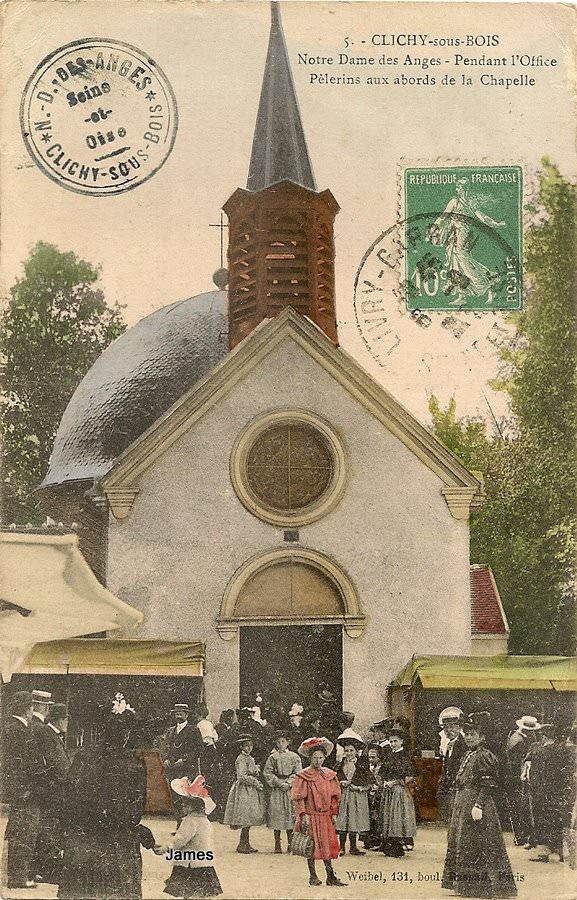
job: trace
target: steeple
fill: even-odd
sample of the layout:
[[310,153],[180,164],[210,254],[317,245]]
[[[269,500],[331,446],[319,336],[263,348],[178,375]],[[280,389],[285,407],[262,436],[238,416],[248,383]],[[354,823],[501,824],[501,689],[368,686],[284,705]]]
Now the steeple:
[[229,276],[229,345],[231,349],[248,335],[263,319],[276,316],[288,306],[315,322],[333,342],[338,343],[334,292],[334,219],[340,207],[329,190],[317,191],[304,135],[277,2],[272,2],[270,37],[246,190],[238,188],[222,207],[229,220],[228,272]]
[[308,152],[281,22],[279,3],[271,0],[271,26],[267,56],[252,149],[247,186],[250,191],[258,191],[285,179],[315,191],[316,185]]

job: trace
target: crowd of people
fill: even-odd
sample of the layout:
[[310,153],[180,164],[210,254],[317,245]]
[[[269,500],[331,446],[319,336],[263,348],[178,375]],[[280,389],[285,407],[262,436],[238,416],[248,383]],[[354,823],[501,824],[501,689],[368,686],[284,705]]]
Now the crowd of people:
[[[8,889],[29,888],[43,882],[57,884],[59,899],[90,898],[129,900],[142,897],[142,847],[174,861],[164,892],[173,897],[212,897],[222,893],[213,858],[212,822],[219,822],[239,832],[236,853],[253,854],[250,829],[264,825],[271,832],[270,852],[305,857],[310,887],[321,883],[314,861],[322,860],[328,886],[345,887],[332,865],[340,856],[379,853],[396,859],[414,850],[417,827],[414,798],[417,785],[409,720],[402,716],[379,720],[363,736],[354,729],[355,714],[340,710],[336,699],[325,686],[315,696],[318,706],[306,716],[303,705],[296,703],[281,716],[265,706],[260,694],[237,710],[224,710],[214,725],[204,704],[175,703],[172,724],[155,739],[177,824],[170,844],[160,845],[142,821],[146,796],[146,771],[141,758],[134,754],[136,713],[123,694],[117,694],[102,719],[99,742],[70,754],[66,748],[67,709],[42,690],[14,692],[4,733],[3,800],[10,806],[6,832]],[[493,742],[490,714],[483,712],[466,715],[457,707],[446,707],[439,715],[442,769],[438,787],[438,811],[449,828],[442,886],[464,897],[514,897],[517,892],[502,832],[510,821],[516,845],[527,847],[531,861],[563,860],[563,830],[575,825],[575,734],[527,715],[515,722],[501,754]]]

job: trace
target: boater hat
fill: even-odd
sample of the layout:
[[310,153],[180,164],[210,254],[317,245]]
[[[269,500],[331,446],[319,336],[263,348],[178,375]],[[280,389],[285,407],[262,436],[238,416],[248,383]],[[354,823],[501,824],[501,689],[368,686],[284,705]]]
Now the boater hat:
[[199,774],[191,783],[187,777],[178,778],[171,780],[171,789],[180,796],[188,798],[197,798],[203,800],[206,816],[210,815],[216,807],[216,805],[210,796],[208,790],[204,787],[205,781],[205,777]]
[[312,737],[302,742],[298,750],[299,755],[309,758],[315,750],[320,749],[324,750],[326,756],[329,756],[332,752],[334,748],[334,744],[325,737]]
[[460,708],[453,706],[444,708],[439,715],[439,725],[452,724],[456,724],[462,722],[464,714]]
[[249,741],[254,744],[254,738],[252,734],[247,732],[241,734],[237,737],[235,742],[240,744],[245,743]]
[[189,704],[185,703],[175,703],[173,707],[173,711],[184,711],[189,712],[190,710]]
[[47,704],[51,704],[51,699],[52,695],[51,692],[44,691],[36,689],[33,689],[32,694],[32,699],[34,703]]
[[524,715],[518,720],[516,720],[516,724],[520,729],[532,731],[535,730],[539,730],[541,727],[536,717],[528,715]]
[[356,750],[362,749],[366,746],[361,736],[351,728],[347,728],[336,739],[338,744],[343,747],[348,744],[354,746]]

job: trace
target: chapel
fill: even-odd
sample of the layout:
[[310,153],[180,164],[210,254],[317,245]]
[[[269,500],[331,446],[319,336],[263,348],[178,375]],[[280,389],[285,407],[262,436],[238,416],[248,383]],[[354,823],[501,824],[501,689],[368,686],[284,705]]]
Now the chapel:
[[[58,430],[48,471],[41,485],[46,512],[57,521],[77,524],[81,549],[96,575],[114,595],[143,614],[143,622],[124,637],[145,641],[202,642],[205,649],[204,689],[209,708],[217,712],[260,690],[275,691],[291,703],[320,684],[348,709],[357,711],[359,727],[385,715],[388,686],[412,657],[472,654],[472,625],[468,515],[483,499],[483,483],[338,344],[333,224],[340,207],[330,189],[318,189],[306,141],[277,4],[272,4],[270,37],[246,187],[236,189],[222,207],[228,219],[228,264],[215,275],[216,289],[161,308],[126,331],[97,360],[72,396]],[[494,626],[502,638],[507,620]]]

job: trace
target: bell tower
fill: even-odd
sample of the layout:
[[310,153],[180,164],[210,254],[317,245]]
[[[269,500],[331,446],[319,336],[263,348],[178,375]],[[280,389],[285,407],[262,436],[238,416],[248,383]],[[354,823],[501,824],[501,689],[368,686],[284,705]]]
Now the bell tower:
[[339,207],[330,190],[318,192],[308,153],[277,2],[272,2],[270,37],[246,188],[236,190],[223,207],[229,221],[228,271],[229,275],[229,344],[231,349],[248,335],[263,319],[275,316],[290,306],[316,323],[334,343],[338,343],[335,304],[333,223]]

